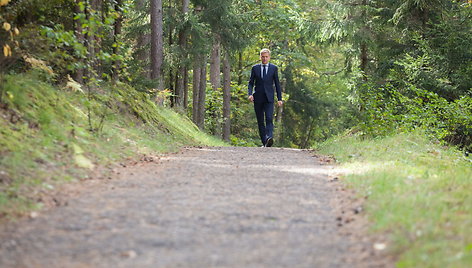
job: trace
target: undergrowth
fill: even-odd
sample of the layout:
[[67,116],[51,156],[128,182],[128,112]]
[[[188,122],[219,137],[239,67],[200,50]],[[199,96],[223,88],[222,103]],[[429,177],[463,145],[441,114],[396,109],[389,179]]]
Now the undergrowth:
[[391,239],[389,249],[400,256],[396,267],[470,267],[472,260],[472,202],[472,161],[461,152],[453,148],[445,147],[437,142],[431,142],[423,132],[419,131],[408,134],[399,134],[388,137],[375,139],[365,139],[354,136],[343,136],[332,139],[320,145],[318,149],[321,153],[334,155],[345,174],[345,181],[362,196],[367,198],[366,211],[372,222],[375,231],[389,234]]
[[200,131],[189,119],[169,109],[155,105],[146,94],[138,92],[126,84],[107,85],[94,89],[94,95],[87,95],[81,87],[59,88],[41,81],[33,73],[18,75],[6,75],[0,94],[0,218],[9,217],[36,209],[42,206],[39,196],[65,182],[87,178],[93,168],[144,155],[175,151],[185,146],[216,145],[225,145],[221,141]]

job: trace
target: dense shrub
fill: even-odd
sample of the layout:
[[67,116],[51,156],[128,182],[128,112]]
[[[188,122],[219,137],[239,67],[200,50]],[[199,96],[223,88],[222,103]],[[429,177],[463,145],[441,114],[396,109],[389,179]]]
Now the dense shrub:
[[378,135],[386,135],[398,131],[411,131],[417,128],[424,128],[437,139],[462,147],[470,151],[472,148],[472,98],[469,96],[465,96],[453,101],[449,101],[435,93],[430,91],[418,88],[413,85],[403,89],[399,89],[390,84],[377,88],[370,85],[364,85],[365,97],[363,102],[365,111],[364,118],[361,128],[366,134],[377,136]]

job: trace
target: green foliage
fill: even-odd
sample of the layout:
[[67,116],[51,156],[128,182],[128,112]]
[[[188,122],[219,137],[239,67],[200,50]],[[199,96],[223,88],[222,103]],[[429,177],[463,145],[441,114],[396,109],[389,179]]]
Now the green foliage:
[[40,27],[40,36],[43,37],[39,39],[44,41],[46,45],[44,53],[46,53],[43,58],[53,66],[53,70],[59,73],[61,77],[62,77],[69,72],[78,70],[87,66],[83,61],[86,57],[87,53],[87,49],[76,37],[73,31],[65,31],[62,25],[57,25],[53,28],[45,26]]
[[340,168],[345,175],[345,181],[358,192],[361,198],[365,198],[365,209],[376,231],[388,236],[387,250],[398,256],[396,267],[468,267],[472,258],[470,247],[472,243],[472,236],[469,231],[472,227],[472,201],[470,193],[472,189],[472,160],[453,148],[447,148],[431,142],[422,131],[415,131],[411,133],[395,135],[383,138],[365,139],[358,135],[350,135],[339,136],[319,145],[319,152],[325,154],[333,154],[341,164]]
[[[383,85],[376,83],[366,83],[360,87],[360,94],[364,111],[364,119],[361,128],[370,135],[382,135],[389,134],[397,130],[410,131],[419,127],[425,128],[436,138],[471,150],[472,138],[472,115],[470,89],[470,75],[463,72],[471,67],[470,62],[459,62],[456,56],[461,55],[467,58],[472,56],[471,46],[467,44],[455,45],[455,37],[448,43],[437,42],[443,39],[442,34],[435,35],[439,37],[424,40],[416,34],[411,39],[417,43],[418,50],[413,51],[414,55],[407,53],[395,63],[388,73],[389,82]],[[435,26],[434,31],[445,26],[444,22]],[[455,53],[446,52],[444,47],[448,45]],[[453,36],[461,36],[461,32],[453,34]]]
[[352,1],[322,1],[328,12],[323,23],[309,27],[315,38],[324,43],[343,43],[347,71],[352,71],[350,81],[352,91],[349,97],[354,104],[359,106],[360,114],[350,110],[351,115],[359,114],[360,128],[366,134],[374,136],[391,134],[397,130],[410,131],[423,126],[436,138],[470,149],[471,129],[470,112],[471,72],[472,42],[470,12],[470,5],[457,1],[365,1],[358,5],[352,5]]

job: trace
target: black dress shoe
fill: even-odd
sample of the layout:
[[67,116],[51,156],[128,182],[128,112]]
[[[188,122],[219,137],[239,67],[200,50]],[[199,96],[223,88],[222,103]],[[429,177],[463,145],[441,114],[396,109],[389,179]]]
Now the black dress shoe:
[[267,147],[271,147],[273,144],[273,138],[271,137],[269,137],[266,142],[265,146]]

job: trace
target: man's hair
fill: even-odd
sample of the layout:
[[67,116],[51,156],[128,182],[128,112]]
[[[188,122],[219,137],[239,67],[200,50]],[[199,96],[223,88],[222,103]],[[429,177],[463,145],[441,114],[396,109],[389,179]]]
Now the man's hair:
[[260,55],[262,55],[264,53],[268,53],[270,56],[271,53],[269,49],[265,48],[264,48],[260,51]]

